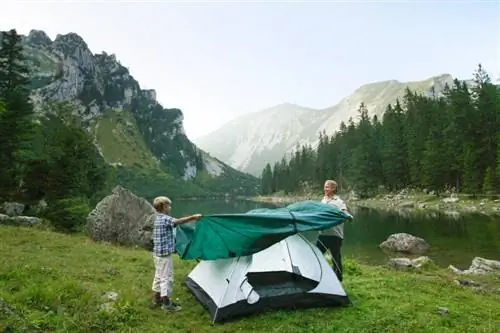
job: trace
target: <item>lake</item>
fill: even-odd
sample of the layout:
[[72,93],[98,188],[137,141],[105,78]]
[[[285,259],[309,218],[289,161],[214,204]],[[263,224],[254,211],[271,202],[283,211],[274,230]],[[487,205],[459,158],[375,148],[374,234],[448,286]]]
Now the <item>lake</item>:
[[[384,212],[366,208],[352,207],[355,218],[354,221],[346,223],[344,231],[345,236],[343,250],[344,257],[350,257],[367,264],[385,264],[390,257],[377,246],[393,233],[406,232],[425,239],[432,248],[425,254],[435,261],[439,266],[446,267],[451,264],[462,269],[468,268],[474,256],[500,260],[500,217],[492,217],[471,214],[459,216],[439,213],[416,214],[392,213]],[[173,202],[172,215],[176,217],[198,213],[204,214],[235,213],[243,213],[252,209],[261,208],[273,208],[273,205],[240,200],[181,200]],[[404,254],[393,255],[404,257]]]

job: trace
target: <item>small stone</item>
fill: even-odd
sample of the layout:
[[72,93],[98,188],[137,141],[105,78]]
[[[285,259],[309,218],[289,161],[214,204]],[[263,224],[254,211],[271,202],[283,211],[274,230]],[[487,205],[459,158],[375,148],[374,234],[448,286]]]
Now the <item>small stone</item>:
[[433,263],[433,262],[429,257],[425,256],[421,256],[419,257],[414,259],[404,258],[391,258],[388,264],[391,267],[397,269],[421,269],[422,267]]
[[457,285],[464,286],[468,286],[479,287],[480,285],[480,284],[474,281],[470,280],[460,279],[456,279],[455,282]]
[[104,296],[104,297],[112,302],[116,302],[118,298],[118,296],[119,296],[117,292],[111,291],[109,292],[107,292]]
[[440,315],[444,316],[449,314],[449,310],[448,309],[444,307],[439,307],[438,305],[437,310],[437,311]]

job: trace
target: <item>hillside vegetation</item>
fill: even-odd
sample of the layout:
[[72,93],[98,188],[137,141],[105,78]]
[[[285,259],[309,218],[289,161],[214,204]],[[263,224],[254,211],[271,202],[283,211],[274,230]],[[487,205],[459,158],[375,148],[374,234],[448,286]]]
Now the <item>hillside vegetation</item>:
[[[369,267],[347,259],[345,266],[345,288],[353,302],[353,307],[318,309],[298,309],[294,311],[271,311],[212,326],[208,314],[184,286],[184,278],[196,263],[175,259],[175,296],[183,306],[182,312],[168,314],[149,308],[153,267],[151,255],[143,250],[118,247],[107,244],[98,244],[79,234],[67,235],[39,230],[5,226],[0,226],[0,251],[6,255],[0,257],[0,332],[11,332],[196,332],[324,332],[494,332],[500,325],[500,296],[491,291],[480,293],[469,287],[457,286],[447,272],[436,269],[413,273],[393,271],[383,267]],[[500,287],[499,278],[481,278],[491,287]],[[108,293],[117,293],[116,301]]]

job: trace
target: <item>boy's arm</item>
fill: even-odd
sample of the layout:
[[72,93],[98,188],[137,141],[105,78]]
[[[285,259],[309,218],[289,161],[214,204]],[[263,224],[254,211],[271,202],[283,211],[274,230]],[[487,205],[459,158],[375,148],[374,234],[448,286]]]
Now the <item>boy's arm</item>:
[[201,214],[196,214],[182,218],[174,219],[173,220],[174,225],[184,224],[185,223],[194,221],[198,221],[202,216]]

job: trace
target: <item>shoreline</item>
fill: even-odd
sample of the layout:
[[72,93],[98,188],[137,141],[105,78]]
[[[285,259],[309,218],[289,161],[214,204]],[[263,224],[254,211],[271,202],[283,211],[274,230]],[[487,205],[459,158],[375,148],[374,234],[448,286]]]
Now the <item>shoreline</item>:
[[[433,195],[422,193],[412,193],[414,194],[403,195],[399,194],[395,195],[387,194],[364,199],[349,198],[348,196],[344,199],[348,206],[373,209],[390,212],[421,213],[441,213],[452,216],[456,216],[462,214],[481,214],[496,217],[500,217],[500,199],[496,199],[480,198],[472,199],[467,195],[460,195],[453,197],[440,197]],[[281,205],[287,205],[298,201],[309,200],[321,200],[322,195],[312,195],[308,196],[292,195],[270,195],[242,198],[248,201]]]

